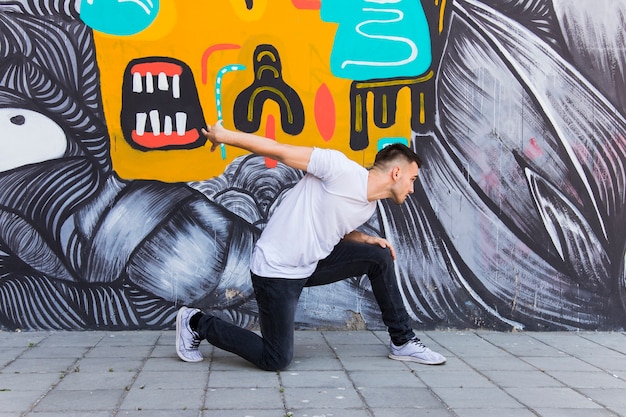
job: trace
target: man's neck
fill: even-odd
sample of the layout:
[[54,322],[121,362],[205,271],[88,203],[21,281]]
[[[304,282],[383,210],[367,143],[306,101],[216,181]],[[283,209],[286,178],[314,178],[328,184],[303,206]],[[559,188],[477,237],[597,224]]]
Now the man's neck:
[[383,173],[379,171],[371,168],[368,172],[367,189],[367,198],[370,202],[388,198],[390,197],[389,186],[386,177]]

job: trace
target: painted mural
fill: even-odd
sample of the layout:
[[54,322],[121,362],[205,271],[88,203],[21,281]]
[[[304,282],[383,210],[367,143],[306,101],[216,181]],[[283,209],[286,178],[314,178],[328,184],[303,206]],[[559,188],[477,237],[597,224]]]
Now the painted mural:
[[[407,143],[426,160],[413,193],[401,207],[384,201],[363,229],[391,240],[397,250],[396,275],[416,328],[474,328],[548,330],[623,329],[626,322],[626,113],[625,0],[227,0],[220,2],[176,2],[172,0],[0,0],[0,329],[170,329],[180,305],[198,306],[249,328],[256,325],[256,309],[248,272],[250,250],[277,204],[304,173],[227,146],[210,152],[199,129],[221,118],[227,127],[260,134],[281,142],[339,149],[366,167],[379,149],[392,141]],[[302,328],[383,328],[367,277],[355,277],[329,286],[304,289],[296,319]]]

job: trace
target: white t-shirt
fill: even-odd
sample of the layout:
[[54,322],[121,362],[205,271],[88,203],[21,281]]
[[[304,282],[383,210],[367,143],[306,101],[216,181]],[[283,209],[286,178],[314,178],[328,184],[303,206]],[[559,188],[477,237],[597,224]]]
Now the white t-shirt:
[[328,256],[338,242],[346,235],[367,221],[373,215],[377,203],[367,201],[367,189],[368,171],[338,151],[327,149],[314,148],[307,169],[307,174],[288,192],[269,220],[253,251],[251,261],[251,271],[258,276],[277,278],[305,278],[310,276],[316,268],[318,261]]

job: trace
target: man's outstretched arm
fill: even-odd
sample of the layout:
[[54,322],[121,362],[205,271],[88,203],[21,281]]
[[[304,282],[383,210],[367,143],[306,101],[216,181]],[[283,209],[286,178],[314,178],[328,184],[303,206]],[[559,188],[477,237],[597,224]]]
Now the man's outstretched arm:
[[223,144],[243,149],[256,154],[274,159],[291,167],[306,171],[313,148],[279,143],[273,140],[260,136],[254,134],[228,130],[223,127],[219,120],[217,123],[202,130],[203,135],[212,143],[211,151],[214,151],[219,145]]

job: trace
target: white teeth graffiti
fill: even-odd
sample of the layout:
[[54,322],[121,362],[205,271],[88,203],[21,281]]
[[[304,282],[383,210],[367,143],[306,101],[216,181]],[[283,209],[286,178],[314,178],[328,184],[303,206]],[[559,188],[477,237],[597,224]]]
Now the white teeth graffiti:
[[175,133],[178,136],[185,136],[187,133],[187,114],[183,112],[176,112],[174,116],[165,115],[163,119],[163,129],[161,129],[160,114],[159,110],[152,110],[149,114],[144,112],[136,113],[135,135],[140,136],[144,136],[146,132],[146,126],[149,118],[152,135],[157,136],[161,135],[170,136]]
[[145,151],[155,149],[187,149],[202,146],[205,141],[199,130],[200,127],[206,126],[192,74],[188,66],[182,62],[169,58],[156,57],[152,58],[141,58],[130,62],[124,75],[123,96],[121,119],[124,138],[135,148]]
[[[154,85],[154,75],[150,72],[146,72],[144,76],[139,72],[134,72],[132,75],[132,91],[135,93],[145,93],[150,94],[155,92]],[[180,77],[178,74],[174,74],[170,77],[164,72],[157,73],[157,89],[161,91],[168,91],[171,85],[172,98],[178,99],[181,97],[180,86]],[[171,77],[171,83],[168,81]],[[145,85],[145,92],[144,89],[144,83]]]

